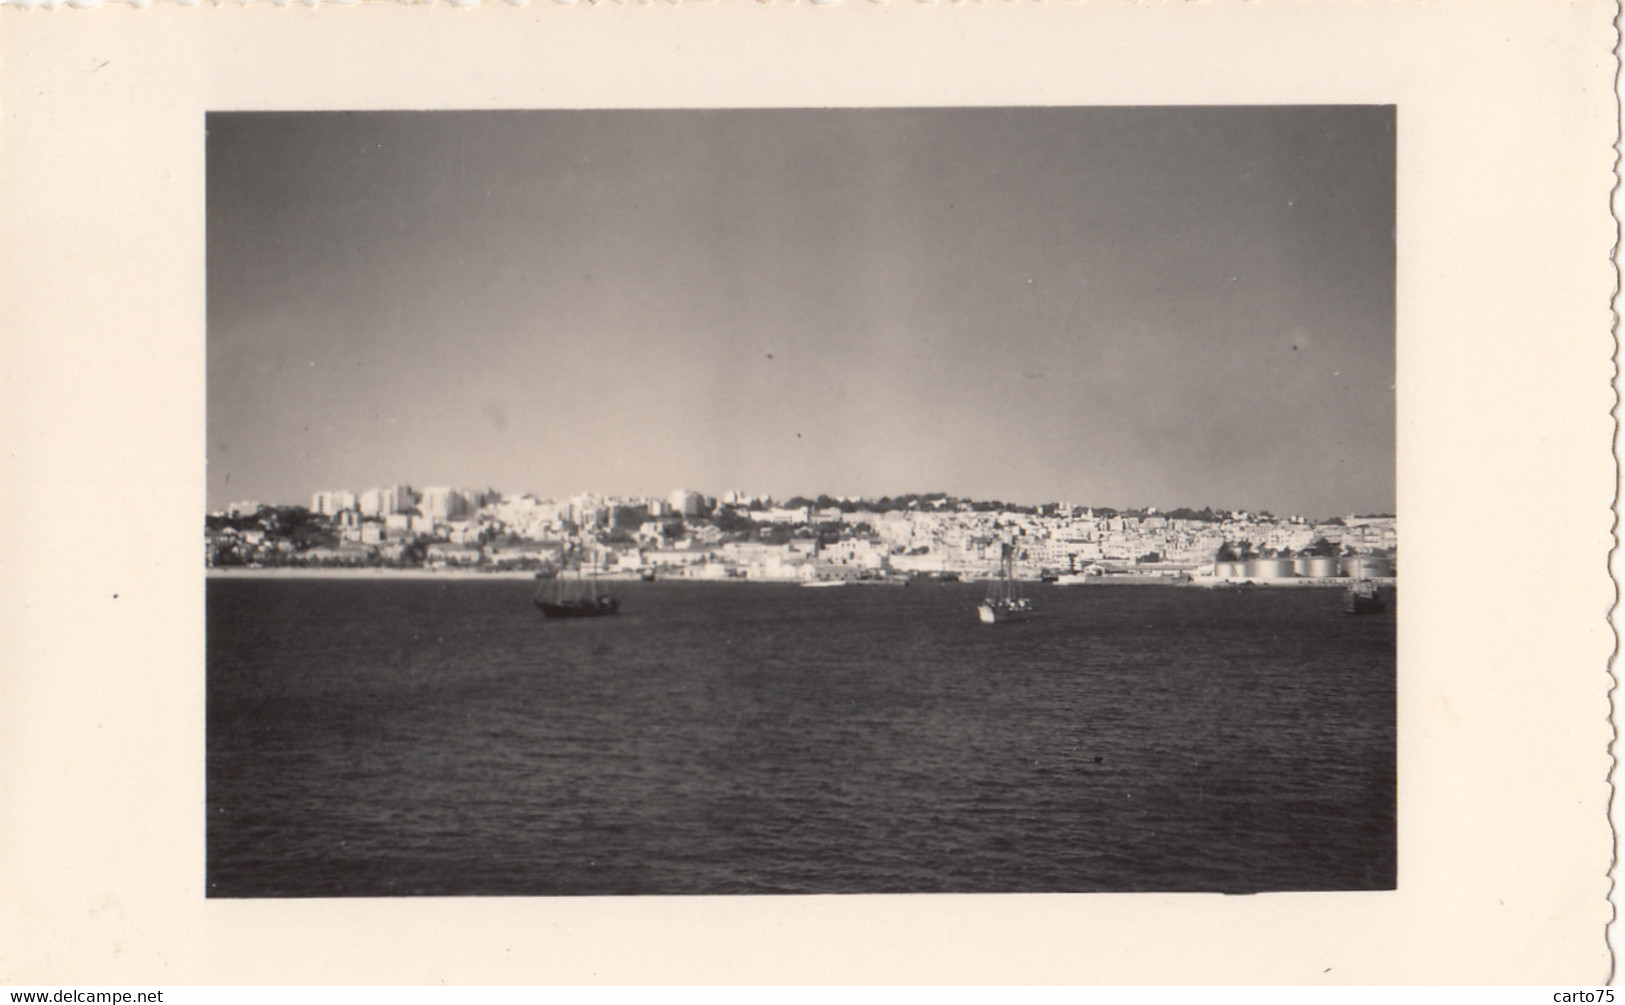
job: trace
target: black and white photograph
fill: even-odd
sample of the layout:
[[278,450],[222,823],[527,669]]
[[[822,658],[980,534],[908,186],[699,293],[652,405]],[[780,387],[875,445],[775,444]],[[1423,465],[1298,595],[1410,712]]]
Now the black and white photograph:
[[1382,106],[223,113],[208,116],[207,894],[216,897],[1392,890],[1396,884],[1395,108]]
[[63,1002],[91,989],[176,1003],[296,986],[351,998],[596,996],[621,989],[743,997],[832,987],[975,998],[996,987],[1041,996],[1338,995],[1378,986],[1501,986],[1595,995],[1615,978],[1617,550],[1618,2],[759,0],[144,4],[0,0],[0,603],[0,984]]

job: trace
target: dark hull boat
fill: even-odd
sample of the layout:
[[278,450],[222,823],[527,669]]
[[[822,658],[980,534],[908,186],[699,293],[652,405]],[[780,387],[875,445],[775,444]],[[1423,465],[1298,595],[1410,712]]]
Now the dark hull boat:
[[559,577],[551,582],[540,585],[533,600],[546,618],[578,618],[611,616],[618,612],[619,602],[617,598],[599,589],[596,575],[589,581],[582,579],[579,563],[574,578]]
[[537,598],[535,602],[547,618],[565,618],[596,617],[612,615],[618,612],[619,603],[616,598],[607,595],[594,598],[584,598],[569,600],[551,601]]
[[1376,584],[1368,581],[1354,583],[1347,591],[1345,613],[1353,615],[1363,615],[1379,613],[1387,609],[1387,602],[1380,589]]

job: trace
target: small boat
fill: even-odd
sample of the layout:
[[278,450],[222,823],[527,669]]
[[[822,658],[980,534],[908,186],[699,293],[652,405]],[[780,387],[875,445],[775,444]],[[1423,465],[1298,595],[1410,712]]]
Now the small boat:
[[1012,544],[1004,543],[1001,547],[1000,573],[996,579],[991,580],[987,597],[977,608],[979,620],[987,624],[1027,620],[1035,611],[1030,599],[1020,595],[1014,575],[1015,552]]
[[1345,612],[1354,615],[1363,615],[1383,612],[1387,607],[1387,602],[1379,585],[1372,581],[1362,579],[1353,583],[1347,590]]
[[847,580],[843,579],[815,579],[801,581],[799,585],[805,588],[822,588],[846,586]]
[[618,613],[618,600],[612,596],[604,595],[593,598],[578,598],[555,601],[536,600],[537,604],[547,618],[594,617],[612,615]]
[[552,581],[550,590],[547,585],[539,586],[533,601],[547,618],[574,618],[607,616],[617,614],[619,606],[618,599],[599,588],[596,575],[589,580],[583,579],[578,562],[574,578],[559,576]]

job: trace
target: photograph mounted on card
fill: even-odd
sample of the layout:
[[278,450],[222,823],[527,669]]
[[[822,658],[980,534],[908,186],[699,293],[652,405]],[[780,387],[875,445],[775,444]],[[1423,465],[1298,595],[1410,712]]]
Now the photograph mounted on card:
[[28,610],[8,634],[22,710],[0,743],[17,772],[2,819],[57,821],[51,831],[4,824],[7,939],[22,979],[164,983],[1539,983],[1606,971],[1611,448],[1613,13],[1599,5],[722,4],[0,9],[5,108],[5,278],[9,484],[29,533],[7,581]]

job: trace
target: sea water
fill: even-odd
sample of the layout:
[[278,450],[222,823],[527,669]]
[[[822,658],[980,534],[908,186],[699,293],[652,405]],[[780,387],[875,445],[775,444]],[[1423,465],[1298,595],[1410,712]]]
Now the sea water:
[[531,602],[532,584],[513,580],[210,579],[207,588],[207,892],[214,897],[962,892],[1377,890],[1395,887],[1395,613],[1350,618],[1336,589],[1214,590],[1172,586],[1032,587],[1039,616],[1023,623],[982,625],[974,612],[981,588],[957,583],[808,590],[785,584],[669,582],[615,584],[622,613],[603,619],[545,620]]

